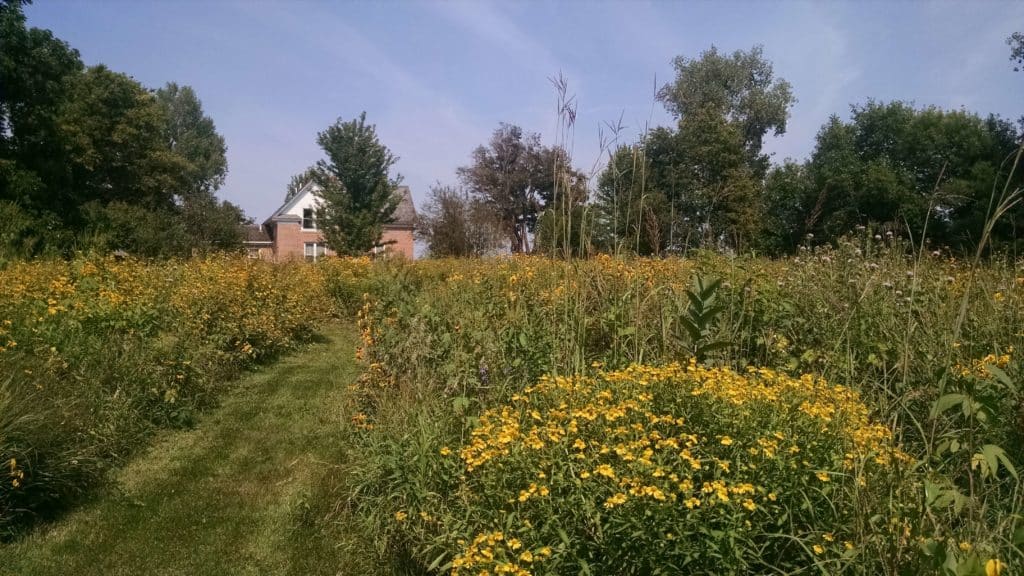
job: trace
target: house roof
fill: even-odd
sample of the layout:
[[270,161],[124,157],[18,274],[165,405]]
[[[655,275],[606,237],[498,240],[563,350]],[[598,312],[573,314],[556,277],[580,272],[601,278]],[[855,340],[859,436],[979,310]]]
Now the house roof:
[[244,243],[271,243],[272,241],[270,237],[263,228],[262,226],[256,225],[248,225],[244,227]]
[[393,215],[393,222],[388,225],[395,227],[414,227],[416,219],[416,212],[409,186],[398,186],[394,192],[401,195],[400,201]]
[[[403,185],[395,188],[395,193],[401,196],[393,216],[393,221],[384,227],[412,228],[415,224],[416,218],[416,212],[410,188]],[[293,197],[289,199],[270,216],[265,222],[289,220],[295,220],[298,218],[286,213],[307,195],[315,192],[316,184],[311,180],[305,184]]]

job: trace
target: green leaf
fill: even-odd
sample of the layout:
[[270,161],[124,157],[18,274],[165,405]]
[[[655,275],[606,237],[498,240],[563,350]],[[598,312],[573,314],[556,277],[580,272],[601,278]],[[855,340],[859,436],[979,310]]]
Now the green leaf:
[[1006,373],[1006,372],[997,366],[990,364],[986,364],[985,367],[996,379],[999,382],[1010,389],[1015,389],[1014,383]]
[[969,401],[969,397],[960,393],[949,393],[937,399],[934,404],[932,410],[932,417],[938,416],[953,407],[962,404],[966,401]]
[[700,329],[692,322],[688,318],[684,317],[680,317],[678,320],[687,332],[693,342],[699,341],[702,335]]
[[432,571],[439,566],[444,559],[447,555],[447,551],[443,551],[440,555],[431,562],[427,569],[428,572]]
[[994,477],[998,467],[998,463],[1002,463],[1003,467],[1007,470],[1014,479],[1018,479],[1018,475],[1012,463],[1006,454],[1004,449],[997,445],[992,444],[988,444],[982,447],[982,452],[985,456],[987,461],[992,465],[993,475]]

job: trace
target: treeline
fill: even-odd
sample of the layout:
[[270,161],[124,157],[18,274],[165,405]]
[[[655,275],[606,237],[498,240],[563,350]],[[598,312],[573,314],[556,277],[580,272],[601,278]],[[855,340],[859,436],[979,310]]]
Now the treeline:
[[130,77],[101,65],[86,66],[75,49],[46,30],[27,27],[24,11],[25,0],[2,0],[0,7],[0,255],[0,259],[93,250],[103,251],[124,250],[140,256],[186,255],[197,251],[241,248],[243,213],[238,206],[216,199],[215,192],[223,184],[227,171],[226,146],[192,88],[171,83],[152,91]]
[[[649,130],[633,143],[609,147],[605,168],[587,183],[560,147],[544,148],[535,134],[524,138],[515,126],[501,125],[489,145],[474,152],[471,165],[458,171],[462,187],[438,187],[425,207],[420,233],[433,255],[473,255],[509,249],[513,252],[530,250],[513,232],[523,226],[535,237],[535,250],[570,253],[627,252],[648,255],[679,254],[698,248],[780,255],[806,245],[830,243],[865,228],[907,236],[958,252],[974,248],[999,195],[1024,185],[1024,166],[1013,168],[1024,134],[1024,119],[1017,124],[994,115],[982,116],[968,111],[913,107],[913,103],[872,101],[852,106],[849,121],[834,114],[820,129],[810,159],[773,165],[763,150],[765,137],[784,135],[794,96],[789,82],[777,77],[760,47],[725,55],[713,47],[696,59],[675,58],[676,79],[659,90],[658,97],[677,124]],[[1018,204],[1000,218],[991,234],[992,247],[1016,251],[1024,213]],[[563,124],[575,121],[574,107],[563,107]],[[1020,43],[1011,37],[1011,59],[1019,59]]]

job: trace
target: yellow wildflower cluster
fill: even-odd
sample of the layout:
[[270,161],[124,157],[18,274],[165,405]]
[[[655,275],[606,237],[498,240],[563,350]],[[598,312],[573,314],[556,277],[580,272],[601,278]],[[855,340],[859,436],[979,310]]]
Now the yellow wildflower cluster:
[[485,576],[507,574],[515,576],[530,576],[529,564],[549,558],[552,554],[551,546],[542,546],[535,550],[524,549],[523,543],[515,537],[507,537],[500,531],[479,533],[470,543],[460,542],[464,547],[463,552],[453,559],[451,575],[457,576],[467,570],[478,576]]
[[1006,354],[995,354],[991,353],[979,359],[972,359],[968,365],[958,364],[954,366],[953,372],[963,378],[972,377],[982,379],[987,379],[993,376],[988,367],[993,366],[1002,369],[1007,367],[1011,362],[1014,351],[1014,347],[1009,347]]
[[[538,495],[557,492],[561,500],[589,499],[606,512],[645,518],[656,507],[670,514],[697,514],[707,522],[736,522],[747,528],[793,510],[806,493],[833,494],[889,474],[889,468],[910,458],[894,446],[890,430],[869,420],[868,411],[856,392],[812,376],[792,377],[767,369],[750,369],[743,373],[691,363],[660,366],[634,365],[622,370],[577,377],[542,377],[538,383],[513,396],[507,405],[485,411],[460,454],[465,467],[468,490],[488,499],[498,478],[503,486],[527,475],[548,480],[545,486],[531,480],[505,502],[517,509],[516,517],[529,518],[534,506],[540,520],[560,503],[534,502]],[[494,570],[492,550],[475,541],[461,551],[462,566]],[[836,539],[830,530],[826,539],[813,547],[816,554],[824,554]]]

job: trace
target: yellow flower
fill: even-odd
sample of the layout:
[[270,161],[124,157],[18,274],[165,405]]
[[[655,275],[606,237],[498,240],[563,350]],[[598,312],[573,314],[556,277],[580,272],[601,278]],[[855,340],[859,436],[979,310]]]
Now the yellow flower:
[[725,446],[729,446],[733,444],[733,440],[728,436],[723,436],[720,441],[721,444]]
[[756,504],[750,499],[745,499],[742,503],[743,507],[750,511],[752,511],[756,509]]
[[820,481],[824,482],[828,482],[830,481],[830,477],[827,472],[822,471],[816,472],[816,476]]
[[399,511],[395,513],[394,518],[396,522],[403,522],[407,517],[407,513],[402,511]]
[[626,495],[620,492],[605,500],[604,507],[609,509],[614,507],[625,503],[628,499]]
[[821,545],[815,544],[812,548],[813,552],[817,555],[819,555],[823,554],[825,550],[824,549]]
[[1006,565],[997,559],[991,559],[986,562],[985,567],[986,576],[999,576],[1002,574],[1004,566]]
[[519,561],[526,563],[531,563],[533,560],[533,555],[528,549],[519,555]]
[[441,456],[448,456],[452,453],[450,449],[446,446],[441,448],[439,452]]

